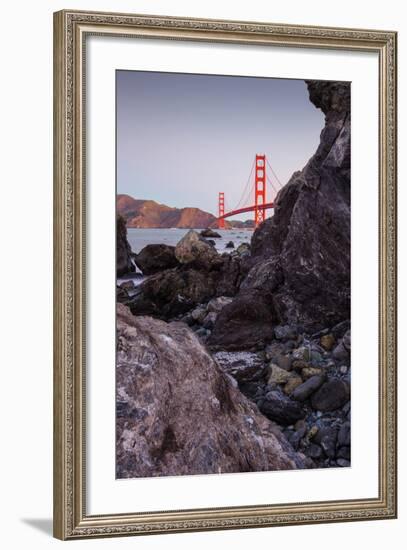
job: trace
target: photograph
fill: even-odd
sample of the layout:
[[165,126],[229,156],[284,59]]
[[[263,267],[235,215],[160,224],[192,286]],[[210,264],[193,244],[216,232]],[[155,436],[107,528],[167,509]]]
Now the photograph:
[[351,82],[130,70],[115,70],[116,102],[116,390],[116,479],[259,472],[306,469],[350,468],[351,460]]

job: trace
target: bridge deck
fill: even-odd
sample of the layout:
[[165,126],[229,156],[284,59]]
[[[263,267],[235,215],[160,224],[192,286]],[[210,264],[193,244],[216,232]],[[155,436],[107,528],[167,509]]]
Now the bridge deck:
[[[230,217],[243,213],[255,211],[256,207],[255,205],[251,206],[250,206],[228,212],[217,218],[220,219],[224,219]],[[269,203],[261,204],[257,205],[258,210],[263,210],[270,209],[274,208],[274,204],[275,203],[271,202]]]

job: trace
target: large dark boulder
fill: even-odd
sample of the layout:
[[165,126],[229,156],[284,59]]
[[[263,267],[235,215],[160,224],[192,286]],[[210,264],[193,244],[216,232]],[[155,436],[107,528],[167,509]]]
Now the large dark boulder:
[[340,322],[350,316],[350,84],[338,82],[307,81],[310,100],[325,113],[325,126],[322,131],[318,149],[302,171],[296,172],[278,194],[275,203],[274,215],[257,228],[252,239],[252,269],[241,287],[262,290],[270,290],[270,281],[274,276],[274,270],[280,270],[281,282],[272,288],[274,307],[282,323],[301,323],[308,329],[317,329]]
[[173,246],[162,244],[149,244],[142,249],[139,254],[134,256],[134,262],[144,275],[151,275],[160,271],[178,266],[179,262],[175,256],[175,247]]
[[200,303],[209,301],[216,293],[215,277],[201,270],[187,267],[166,270],[151,276],[138,286],[136,294],[133,297],[130,304],[130,308],[133,314],[138,315],[149,315],[165,319],[169,319],[188,311]]
[[263,348],[273,338],[273,318],[272,311],[266,297],[256,290],[241,294],[228,305],[223,308],[217,318],[211,335],[208,341],[210,348],[214,350],[227,350],[231,351],[235,350],[250,349],[254,350]]
[[[262,338],[258,330],[263,327],[266,340],[272,324],[302,325],[306,330],[319,330],[349,318],[350,314],[350,83],[307,81],[310,100],[325,113],[325,124],[317,151],[302,171],[296,172],[278,194],[275,203],[274,215],[259,226],[252,237],[250,258],[245,261],[245,268],[248,272],[233,303],[222,312],[215,325],[209,342],[219,347],[242,349],[251,348],[256,340]],[[260,316],[257,320],[254,314],[252,323],[244,321],[244,311],[252,298],[253,302],[249,310],[254,313],[257,309]],[[269,315],[265,317],[265,309],[269,309]]]
[[117,253],[116,264],[117,278],[127,273],[135,271],[135,267],[132,261],[131,253],[131,248],[127,240],[127,234],[126,221],[122,216],[118,215],[116,222],[116,247]]
[[205,253],[196,260],[172,269],[165,270],[150,276],[137,287],[135,293],[127,303],[134,315],[149,315],[167,320],[187,312],[200,304],[207,302],[214,297],[225,296],[231,297],[237,293],[242,276],[240,270],[240,259],[220,256],[216,253],[213,264],[205,264],[207,269],[203,268],[202,260],[209,261],[210,256]]
[[303,457],[295,452],[278,428],[260,413],[257,408],[239,390],[231,377],[223,373],[190,329],[183,323],[168,323],[147,317],[134,317],[126,307],[119,303],[117,310],[116,425],[116,474],[118,478],[184,475],[295,469],[304,467]]
[[292,400],[279,391],[271,391],[267,393],[260,407],[261,412],[267,416],[267,417],[281,425],[288,426],[305,417],[305,410],[301,404]]
[[338,379],[332,379],[323,384],[316,393],[314,393],[311,399],[311,404],[314,409],[322,411],[333,411],[340,408],[348,402],[350,398],[350,386],[346,381]]
[[207,238],[221,238],[221,235],[210,228],[203,229],[200,233],[201,236]]

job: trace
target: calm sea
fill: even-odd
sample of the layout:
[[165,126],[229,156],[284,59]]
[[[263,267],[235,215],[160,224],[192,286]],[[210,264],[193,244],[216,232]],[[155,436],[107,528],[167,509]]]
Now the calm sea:
[[[138,253],[148,244],[165,244],[175,246],[190,229],[149,229],[127,228],[127,234],[128,240],[133,252]],[[226,244],[230,241],[234,241],[235,248],[244,242],[249,243],[253,232],[252,230],[230,229],[232,230],[214,230],[221,235],[221,238],[213,238],[216,244],[216,248],[220,253],[234,249],[226,249]],[[198,233],[202,230],[196,230]]]

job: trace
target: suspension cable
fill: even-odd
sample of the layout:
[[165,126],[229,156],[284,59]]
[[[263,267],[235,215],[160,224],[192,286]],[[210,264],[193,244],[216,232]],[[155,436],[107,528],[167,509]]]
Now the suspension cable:
[[268,182],[269,182],[273,189],[276,194],[278,194],[279,191],[275,186],[273,182],[267,174],[266,176]]
[[250,173],[245,186],[243,190],[242,194],[238,202],[233,210],[237,210],[241,204],[245,204],[241,202],[246,196],[250,190],[249,186],[252,176],[255,163],[255,160],[253,160],[251,167]]
[[281,187],[283,187],[283,185],[279,179],[277,175],[273,169],[267,157],[266,156],[266,160],[267,164],[275,178],[280,186]]

